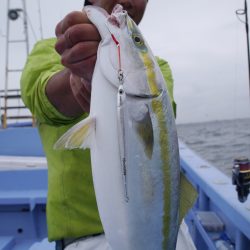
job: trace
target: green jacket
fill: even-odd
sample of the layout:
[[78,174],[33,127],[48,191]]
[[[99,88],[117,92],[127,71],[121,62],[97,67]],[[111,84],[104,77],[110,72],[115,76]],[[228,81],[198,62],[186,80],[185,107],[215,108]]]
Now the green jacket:
[[[48,188],[47,211],[48,236],[50,241],[65,238],[78,237],[100,233],[103,231],[97,208],[93,185],[90,162],[90,155],[89,150],[69,150],[57,151],[53,150],[53,146],[60,136],[66,132],[70,127],[83,118],[86,114],[76,119],[69,118],[58,112],[48,99],[45,93],[45,87],[49,79],[56,73],[62,70],[63,67],[60,62],[60,57],[54,49],[55,38],[41,41],[37,43],[28,58],[21,79],[21,87],[22,97],[25,104],[31,111],[37,119],[38,127],[44,150],[47,158],[48,166]],[[175,111],[175,105],[173,97],[173,81],[170,69],[167,63],[163,60],[157,58],[159,65],[166,80],[168,89],[173,106]]]

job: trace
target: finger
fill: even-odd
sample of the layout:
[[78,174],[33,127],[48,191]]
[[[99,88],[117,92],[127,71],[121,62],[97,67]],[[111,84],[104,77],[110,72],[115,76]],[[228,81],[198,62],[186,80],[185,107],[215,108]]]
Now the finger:
[[61,54],[67,49],[72,47],[76,45],[77,43],[87,41],[98,41],[98,43],[101,39],[100,35],[97,29],[94,25],[88,24],[79,24],[71,27],[65,32],[65,34],[60,36],[57,41],[55,45],[55,48],[58,53]]
[[94,55],[96,55],[99,43],[94,41],[90,41],[86,42],[81,42],[76,44],[73,48],[65,50],[65,51],[62,55],[61,60],[62,64],[67,67],[71,65],[79,62],[83,60],[85,60]]
[[92,88],[91,82],[84,80],[86,79],[81,78],[82,82],[82,83],[84,86],[85,91],[87,96],[90,97],[91,95],[91,88],[92,90],[91,86]]
[[81,94],[81,92],[78,97],[76,97],[79,104],[83,110],[85,112],[89,113],[90,111],[90,99],[88,100],[84,99],[84,98]]
[[91,24],[78,24],[71,27],[65,32],[64,36],[68,47],[71,47],[75,45],[76,43],[86,41],[98,41],[98,43],[101,39],[99,32],[95,26]]
[[84,23],[90,23],[90,22],[85,12],[79,11],[75,11],[70,13],[69,13],[64,19],[57,24],[55,31],[57,37],[58,37],[63,34],[64,34],[67,29],[72,26],[77,24]]
[[82,84],[84,85],[82,87],[83,91],[81,91],[81,94],[83,101],[84,99],[87,104],[90,104],[91,100],[91,85],[87,83],[85,85],[84,81]]
[[80,81],[80,78],[75,75],[71,74],[71,78],[70,83],[72,91],[77,101],[81,107],[85,112],[89,112],[90,108],[90,104],[91,94],[88,89],[86,89],[84,84]]
[[[96,55],[95,55],[85,60],[84,60],[80,62],[73,64],[70,65],[70,69],[72,72],[73,73],[78,76],[84,78],[87,82],[91,82],[95,66],[96,60]],[[90,87],[86,89],[90,91],[88,92],[91,92],[91,86],[88,86]]]

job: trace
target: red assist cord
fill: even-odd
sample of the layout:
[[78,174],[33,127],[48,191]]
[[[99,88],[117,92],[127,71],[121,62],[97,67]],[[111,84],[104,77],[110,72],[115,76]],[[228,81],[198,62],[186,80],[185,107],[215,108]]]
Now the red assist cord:
[[119,68],[119,72],[122,71],[121,66],[121,55],[120,48],[120,44],[113,34],[111,32],[111,36],[117,47],[118,51],[118,56]]

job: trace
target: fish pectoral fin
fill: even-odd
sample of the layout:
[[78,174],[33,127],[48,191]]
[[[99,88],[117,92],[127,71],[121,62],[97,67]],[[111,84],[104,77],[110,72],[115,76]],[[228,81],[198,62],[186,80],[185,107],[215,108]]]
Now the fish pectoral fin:
[[68,130],[65,134],[62,135],[59,139],[54,145],[53,149],[73,149],[82,148],[80,149],[90,148],[91,144],[92,136],[95,130],[95,126],[96,120],[94,117],[87,117],[87,118],[81,121]]
[[145,110],[141,110],[140,114],[136,118],[135,116],[133,121],[135,125],[137,135],[144,148],[144,151],[149,160],[150,159],[153,158],[152,157],[154,145],[154,135],[152,121],[149,108],[145,104],[144,109]]

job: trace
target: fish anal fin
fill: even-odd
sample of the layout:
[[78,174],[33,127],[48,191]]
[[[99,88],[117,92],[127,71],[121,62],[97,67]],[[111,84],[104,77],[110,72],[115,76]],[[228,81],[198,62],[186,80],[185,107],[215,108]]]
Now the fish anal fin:
[[95,130],[95,121],[96,121],[94,117],[87,117],[87,118],[81,121],[68,130],[65,134],[63,134],[55,144],[53,149],[75,149],[80,148],[84,149],[86,148],[90,148],[91,144],[92,136]]
[[180,182],[180,217],[179,224],[185,216],[189,209],[193,206],[195,201],[197,197],[197,192],[196,190],[183,173],[181,173]]

